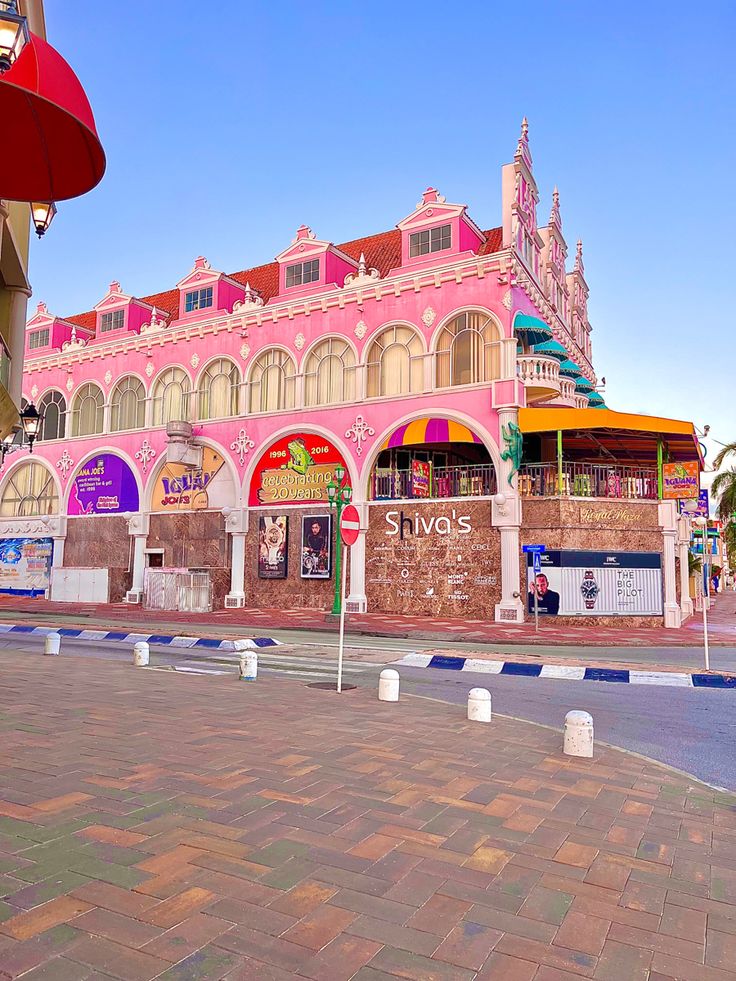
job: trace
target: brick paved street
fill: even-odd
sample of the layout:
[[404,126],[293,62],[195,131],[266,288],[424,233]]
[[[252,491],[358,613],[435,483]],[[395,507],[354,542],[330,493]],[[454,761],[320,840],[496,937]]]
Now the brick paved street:
[[2,658],[2,780],[0,784],[0,978],[63,981],[90,979],[284,979],[491,979],[495,981],[573,981],[582,977],[613,981],[725,981],[736,978],[736,801],[642,759],[599,747],[593,762],[563,758],[560,733],[509,720],[471,726],[458,708],[417,698],[387,706],[363,689],[339,696],[269,677],[249,686],[229,678],[189,677],[87,659],[6,654]]

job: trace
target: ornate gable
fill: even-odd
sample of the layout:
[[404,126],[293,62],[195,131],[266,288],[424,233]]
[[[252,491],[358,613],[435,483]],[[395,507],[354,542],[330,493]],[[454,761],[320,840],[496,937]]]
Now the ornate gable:
[[543,243],[537,227],[537,207],[539,196],[537,185],[533,174],[531,153],[528,136],[528,123],[525,117],[522,122],[521,132],[512,164],[505,165],[502,172],[503,190],[503,243],[505,248],[513,248],[536,280],[540,283],[540,253]]

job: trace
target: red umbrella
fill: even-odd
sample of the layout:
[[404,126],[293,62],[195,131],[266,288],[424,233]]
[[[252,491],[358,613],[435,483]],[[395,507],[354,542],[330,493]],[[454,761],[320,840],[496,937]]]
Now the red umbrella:
[[92,110],[82,85],[70,66],[52,46],[32,33],[30,39],[11,68],[0,77],[0,117],[3,121],[3,151],[0,155],[0,199],[25,201],[60,201],[82,195],[98,184],[106,170],[105,154],[97,134]]

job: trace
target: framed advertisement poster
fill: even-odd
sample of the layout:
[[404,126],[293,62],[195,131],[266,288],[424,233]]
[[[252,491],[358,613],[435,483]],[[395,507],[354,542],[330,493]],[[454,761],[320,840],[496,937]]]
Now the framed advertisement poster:
[[52,538],[13,538],[0,540],[0,593],[34,596],[44,594],[49,587],[54,542]]
[[259,536],[258,575],[259,579],[286,579],[288,568],[288,517],[284,515],[275,516],[261,515],[259,519]]
[[322,514],[304,515],[302,519],[301,578],[310,579],[329,579],[331,575],[332,543],[332,519],[330,514]]
[[136,512],[139,507],[139,494],[135,478],[129,466],[119,457],[113,454],[103,453],[89,460],[77,471],[73,480],[68,509],[68,515],[111,514],[129,511]]
[[663,611],[661,555],[655,552],[616,552],[560,550],[543,552],[539,557],[539,568],[535,575],[532,555],[528,554],[528,611],[533,614],[535,591],[540,615],[585,616],[600,616],[661,615]]

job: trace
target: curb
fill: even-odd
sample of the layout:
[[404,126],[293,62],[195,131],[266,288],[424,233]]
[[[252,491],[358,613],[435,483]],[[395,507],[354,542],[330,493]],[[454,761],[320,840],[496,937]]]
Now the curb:
[[584,680],[644,685],[736,690],[736,675],[649,671],[645,670],[619,669],[553,664],[544,665],[522,662],[487,660],[477,658],[411,653],[391,664],[422,668],[433,668],[499,675],[576,681]]
[[157,634],[127,633],[116,631],[88,630],[84,629],[37,627],[26,625],[0,624],[0,633],[9,634],[31,634],[43,636],[57,632],[60,636],[83,640],[111,641],[132,643],[145,642],[153,645],[180,648],[194,648],[224,651],[237,651],[280,646],[281,642],[273,638],[263,637],[230,640]]

